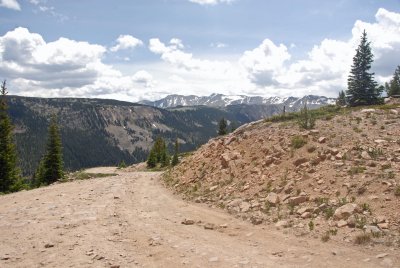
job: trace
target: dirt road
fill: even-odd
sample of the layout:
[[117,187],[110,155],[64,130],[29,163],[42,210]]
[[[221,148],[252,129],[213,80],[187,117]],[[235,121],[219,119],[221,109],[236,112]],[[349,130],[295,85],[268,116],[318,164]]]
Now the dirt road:
[[[345,247],[332,241],[323,244],[320,239],[296,238],[265,226],[255,226],[234,218],[222,211],[183,201],[163,187],[159,180],[159,174],[146,172],[130,172],[111,177],[64,183],[30,191],[0,196],[0,267],[246,267],[400,267],[399,253],[398,249],[385,248],[385,251],[352,246]],[[185,219],[194,219],[195,225],[185,225],[181,223]]]

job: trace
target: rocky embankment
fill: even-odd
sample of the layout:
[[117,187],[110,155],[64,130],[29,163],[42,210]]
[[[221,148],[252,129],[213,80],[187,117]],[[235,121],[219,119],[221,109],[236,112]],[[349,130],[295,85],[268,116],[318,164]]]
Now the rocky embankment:
[[211,140],[193,154],[183,159],[179,165],[165,175],[165,182],[174,189],[189,199],[225,209],[236,216],[250,221],[254,224],[264,224],[276,227],[297,235],[309,235],[326,241],[330,239],[372,245],[377,243],[400,248],[400,106],[348,111],[323,120],[317,120],[315,128],[309,131],[301,130],[295,122],[281,122],[275,123],[260,121],[244,126],[229,135]]

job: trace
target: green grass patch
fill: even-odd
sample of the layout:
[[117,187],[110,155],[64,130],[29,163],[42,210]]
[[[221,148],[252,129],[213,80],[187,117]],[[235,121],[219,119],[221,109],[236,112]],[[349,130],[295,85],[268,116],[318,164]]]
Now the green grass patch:
[[366,169],[365,167],[361,166],[353,166],[353,168],[352,166],[348,172],[349,175],[354,175],[363,173]]
[[[317,109],[313,109],[308,111],[315,119],[330,120],[336,115],[345,113],[351,108],[344,108],[334,105],[326,105],[328,106],[324,106]],[[267,122],[282,122],[298,120],[300,116],[300,112],[292,112],[288,113],[279,115],[275,115],[266,119]]]
[[293,149],[298,149],[302,147],[306,144],[307,144],[307,140],[302,137],[302,136],[297,135],[293,137],[292,136],[291,143],[291,147],[295,148]]

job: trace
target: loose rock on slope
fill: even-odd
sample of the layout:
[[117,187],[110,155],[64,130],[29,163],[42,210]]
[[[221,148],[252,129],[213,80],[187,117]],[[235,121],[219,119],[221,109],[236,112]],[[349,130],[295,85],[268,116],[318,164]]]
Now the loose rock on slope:
[[[301,130],[295,122],[273,123],[261,120],[241,127],[229,135],[212,139],[193,154],[183,159],[182,163],[164,176],[166,184],[186,198],[225,209],[236,216],[260,224],[260,220],[266,224],[271,226],[282,220],[288,221],[288,231],[297,235],[308,235],[320,238],[328,233],[332,241],[351,241],[363,234],[364,226],[375,225],[383,231],[384,236],[371,241],[400,247],[400,116],[390,110],[378,109],[354,110],[347,113],[329,117],[325,120],[317,120],[315,129],[309,131]],[[378,215],[385,215],[387,221],[379,226],[376,219]],[[311,208],[307,213],[294,213],[296,209]],[[308,227],[311,220],[316,225],[312,228]],[[346,220],[347,224],[343,222],[338,224],[338,220]],[[400,106],[391,110],[400,111]],[[335,229],[339,224],[341,229]]]

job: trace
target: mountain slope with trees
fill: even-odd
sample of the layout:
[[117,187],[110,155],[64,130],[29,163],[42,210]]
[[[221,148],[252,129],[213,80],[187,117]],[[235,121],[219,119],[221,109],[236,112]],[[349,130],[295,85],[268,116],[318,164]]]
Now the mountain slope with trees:
[[20,178],[20,173],[17,167],[17,157],[13,134],[13,127],[8,113],[9,107],[8,107],[6,95],[8,94],[6,86],[6,81],[3,81],[1,85],[0,98],[0,192],[7,192],[12,191],[15,185]]
[[281,107],[273,105],[234,105],[222,108],[217,108],[204,106],[171,108],[167,110],[133,103],[112,100],[67,98],[63,99],[52,99],[9,96],[8,100],[10,117],[15,127],[14,131],[20,166],[24,175],[33,175],[37,168],[41,158],[45,153],[46,143],[51,115],[55,114],[58,119],[63,147],[63,158],[66,171],[72,171],[87,167],[117,165],[122,162],[129,164],[145,161],[152,145],[159,135],[167,142],[168,151],[172,154],[175,142],[178,138],[180,151],[184,152],[193,150],[217,135],[219,121],[223,118],[236,127],[258,119],[281,113]]

